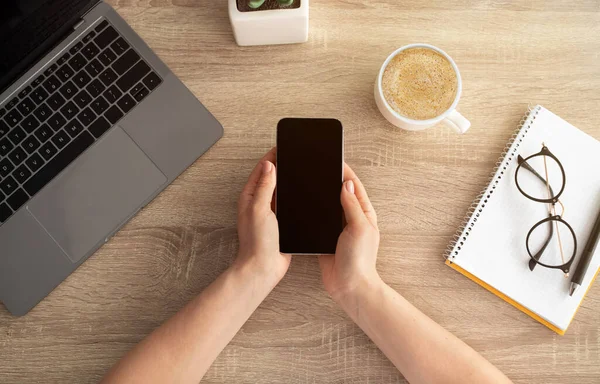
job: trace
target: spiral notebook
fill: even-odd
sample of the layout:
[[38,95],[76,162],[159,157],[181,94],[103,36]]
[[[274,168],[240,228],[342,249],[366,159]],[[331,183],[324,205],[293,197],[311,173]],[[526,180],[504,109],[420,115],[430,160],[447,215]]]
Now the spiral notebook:
[[561,198],[566,208],[563,218],[569,222],[576,234],[579,246],[571,270],[575,271],[582,250],[589,237],[600,207],[600,142],[570,124],[541,106],[536,106],[528,112],[497,163],[488,186],[475,200],[468,212],[464,224],[446,251],[446,264],[561,335],[564,334],[597,274],[600,263],[600,246],[595,253],[579,290],[571,297],[568,293],[570,281],[560,270],[537,267],[532,271],[528,268],[529,256],[526,249],[526,236],[533,224],[542,219],[547,211],[543,204],[532,202],[519,193],[515,183],[515,174],[518,155],[526,157],[540,151],[543,142],[560,160],[566,172],[565,188]]

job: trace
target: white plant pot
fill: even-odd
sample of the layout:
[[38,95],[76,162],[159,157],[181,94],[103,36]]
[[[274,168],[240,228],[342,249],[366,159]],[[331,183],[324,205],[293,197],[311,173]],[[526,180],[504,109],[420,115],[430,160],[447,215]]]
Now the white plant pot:
[[238,45],[243,46],[300,43],[308,41],[309,16],[309,0],[300,0],[300,7],[296,8],[243,12],[238,11],[236,0],[228,0],[229,15],[235,39]]

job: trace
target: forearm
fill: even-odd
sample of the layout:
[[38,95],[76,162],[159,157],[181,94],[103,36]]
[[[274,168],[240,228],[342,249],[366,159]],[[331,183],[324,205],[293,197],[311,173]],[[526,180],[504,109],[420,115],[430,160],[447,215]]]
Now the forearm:
[[371,283],[366,283],[354,292],[344,295],[337,300],[343,308],[412,384],[427,383],[511,383],[508,379],[490,363],[466,344],[444,329],[421,312],[390,287],[379,280]]
[[126,355],[105,377],[103,383],[198,383],[216,358],[277,283],[256,273],[250,266],[234,267],[226,271],[190,303]]

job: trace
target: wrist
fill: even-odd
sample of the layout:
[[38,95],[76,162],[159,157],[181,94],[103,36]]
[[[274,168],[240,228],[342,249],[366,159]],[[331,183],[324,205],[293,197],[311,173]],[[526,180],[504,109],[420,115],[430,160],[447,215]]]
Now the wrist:
[[279,273],[273,268],[266,267],[256,262],[254,257],[242,257],[238,256],[234,263],[229,268],[234,274],[244,279],[248,279],[253,281],[257,284],[266,288],[270,291],[276,286],[283,277],[284,274]]
[[220,287],[225,292],[229,292],[225,296],[234,301],[233,311],[244,316],[249,317],[266,297],[270,294],[275,285],[274,281],[263,277],[264,275],[257,273],[256,268],[249,263],[242,263],[237,260],[232,264],[218,278]]
[[331,295],[335,302],[343,308],[347,312],[358,305],[364,298],[369,296],[373,293],[379,291],[385,284],[378,274],[362,278],[353,284],[349,285],[344,289],[336,292]]

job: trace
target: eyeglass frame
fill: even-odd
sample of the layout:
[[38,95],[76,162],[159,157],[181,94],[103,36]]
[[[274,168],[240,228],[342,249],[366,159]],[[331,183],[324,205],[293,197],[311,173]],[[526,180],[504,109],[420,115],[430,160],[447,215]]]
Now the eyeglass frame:
[[[526,248],[531,260],[530,263],[530,269],[533,270],[535,265],[538,264],[546,268],[555,269],[560,269],[567,277],[577,252],[577,238],[573,229],[562,217],[564,210],[564,205],[562,214],[557,216],[555,208],[553,214],[549,211],[549,216],[536,223],[529,231],[526,238]],[[518,165],[515,171],[515,183],[520,193],[527,198],[533,201],[551,205],[555,207],[557,202],[562,205],[559,199],[564,191],[566,184],[566,174],[563,166],[559,159],[553,154],[550,151],[544,143],[542,143],[542,148],[540,152],[531,155],[524,159],[519,155],[517,160]],[[529,239],[534,230],[539,226],[547,222],[559,222],[565,225],[569,230],[573,237],[574,245],[573,253],[568,261],[561,265],[550,265],[543,263],[538,260],[553,237],[553,228],[551,223],[551,231],[548,239],[535,256],[531,252],[529,245]],[[527,161],[538,156],[547,156],[553,159],[559,166],[562,176],[563,183],[560,190],[555,196],[547,179],[544,179]],[[519,184],[517,176],[522,167],[533,173],[534,175],[545,183],[552,197],[547,199],[542,199],[536,198],[526,193]],[[532,266],[531,261],[535,262]]]

